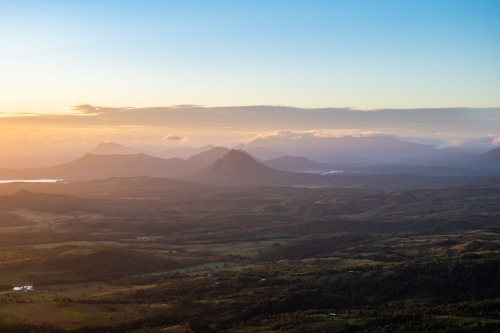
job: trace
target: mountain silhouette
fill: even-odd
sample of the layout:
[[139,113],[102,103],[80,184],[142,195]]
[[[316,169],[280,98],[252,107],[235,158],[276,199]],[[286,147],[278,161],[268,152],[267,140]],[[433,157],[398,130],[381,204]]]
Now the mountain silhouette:
[[200,169],[210,165],[214,163],[218,159],[222,157],[229,152],[229,149],[224,147],[215,147],[211,149],[192,156],[186,160],[193,168]]
[[480,159],[476,162],[477,167],[482,168],[497,170],[500,170],[500,147],[493,149],[482,155],[481,155]]
[[87,152],[94,155],[103,155],[126,154],[137,154],[142,153],[149,154],[149,153],[136,149],[129,147],[113,142],[103,142]]
[[493,149],[489,151],[482,155],[485,157],[498,156],[500,157],[500,147]]
[[244,152],[232,149],[221,158],[211,165],[203,169],[173,178],[180,180],[208,185],[219,186],[255,186],[278,185],[291,185],[311,183],[316,183],[322,181],[322,176],[311,174],[305,174],[282,171],[268,167],[258,162],[250,155]]
[[101,155],[87,154],[82,157],[72,162],[46,168],[26,169],[4,169],[0,170],[0,178],[9,179],[41,179],[45,178],[56,179],[62,179],[70,181],[83,180],[100,179],[112,177],[135,177],[139,176],[166,177],[192,170],[186,161],[181,159],[163,159],[144,154],[126,155]]
[[137,177],[142,176],[171,178],[169,177],[201,169],[213,163],[227,152],[227,148],[216,147],[204,152],[196,155],[187,160],[176,158],[164,159],[144,154],[123,154],[103,155],[87,154],[71,162],[50,167],[25,169],[0,169],[0,179],[59,179],[69,181],[103,179],[113,177]]
[[338,163],[330,157],[342,155],[359,158],[373,160],[377,160],[400,159],[433,156],[440,153],[432,146],[400,140],[396,138],[379,136],[369,137],[354,137],[350,136],[338,137],[316,137],[279,137],[257,138],[253,141],[245,145],[240,144],[236,147],[247,151],[259,147],[265,147],[274,148],[289,156],[302,156],[317,161],[327,163]]

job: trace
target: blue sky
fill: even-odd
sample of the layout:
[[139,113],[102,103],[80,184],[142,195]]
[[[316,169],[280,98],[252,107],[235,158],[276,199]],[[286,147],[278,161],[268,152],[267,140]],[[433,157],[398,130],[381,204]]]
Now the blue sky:
[[363,109],[449,107],[500,107],[500,1],[171,1],[0,1],[0,89],[2,93],[0,113],[66,113],[70,106],[81,103],[104,106],[152,107],[179,104],[194,104],[212,106],[251,105],[286,105],[300,107],[349,107]]

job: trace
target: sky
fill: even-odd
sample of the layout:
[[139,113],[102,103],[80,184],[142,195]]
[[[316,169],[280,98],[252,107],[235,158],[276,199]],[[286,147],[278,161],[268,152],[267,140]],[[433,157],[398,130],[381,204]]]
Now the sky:
[[[107,135],[93,136],[94,140],[114,139],[111,129],[121,131],[121,124],[88,124],[77,127],[82,115],[77,105],[88,105],[117,110],[126,107],[140,110],[178,105],[201,105],[208,108],[259,105],[289,106],[306,110],[328,108],[351,108],[355,110],[442,108],[494,108],[500,106],[500,2],[492,0],[476,1],[444,0],[396,1],[277,1],[93,1],[12,1],[0,0],[0,129],[12,125],[4,118],[42,115],[39,122],[11,128],[10,135],[23,144],[29,140],[18,133],[29,133],[33,138],[60,126],[60,118],[47,126],[45,115],[77,114],[73,126],[65,130],[82,134],[103,132]],[[220,126],[203,130],[207,133],[216,133],[236,141],[256,135],[261,131],[321,129],[301,127],[302,117],[284,128],[279,124],[257,124],[252,128],[222,131]],[[194,136],[193,131],[202,132],[201,127],[193,129],[194,116],[203,125],[210,112],[201,111],[174,126],[165,123],[156,140],[171,135],[181,137]],[[467,135],[461,128],[455,133],[447,127],[449,135]],[[398,128],[400,132],[414,130],[409,124]],[[497,135],[486,128],[483,135]],[[440,133],[433,128],[430,134]],[[396,127],[388,123],[385,128]]]

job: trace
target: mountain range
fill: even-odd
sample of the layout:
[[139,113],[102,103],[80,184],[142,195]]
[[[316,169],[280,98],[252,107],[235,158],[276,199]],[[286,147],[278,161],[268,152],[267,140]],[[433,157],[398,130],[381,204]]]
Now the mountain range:
[[[79,181],[81,190],[92,188],[100,189],[104,192],[117,191],[121,188],[158,189],[192,188],[195,184],[220,187],[277,186],[338,187],[361,187],[384,189],[417,188],[431,188],[462,185],[486,181],[484,178],[472,177],[466,174],[451,176],[445,174],[438,177],[432,177],[416,174],[356,174],[342,173],[330,175],[326,171],[323,175],[316,173],[303,173],[279,170],[262,164],[245,151],[217,147],[196,155],[186,160],[176,158],[164,159],[143,154],[127,155],[98,155],[88,154],[75,161],[53,167],[21,170],[5,169],[0,170],[0,178],[9,179],[37,179],[44,178],[63,179],[69,183],[67,188],[78,192],[75,182]],[[272,159],[270,165],[295,165],[287,169],[310,167],[322,167],[326,165],[298,157]],[[66,185],[56,184],[52,189],[59,190]],[[10,184],[11,188],[16,188],[16,184]]]
[[227,148],[215,147],[210,150],[195,155],[186,160],[175,158],[166,159],[150,156],[142,153],[136,154],[125,154],[99,155],[88,153],[82,157],[71,162],[51,167],[24,169],[0,169],[0,179],[62,179],[69,181],[100,179],[112,177],[136,177],[140,176],[161,177],[169,177],[200,169],[209,165],[229,151]]
[[278,170],[266,166],[258,162],[250,155],[244,152],[232,149],[221,158],[217,159],[216,162],[200,170],[185,174],[173,178],[179,180],[196,183],[215,186],[258,186],[281,185],[292,185],[308,183],[319,183],[321,176],[313,174],[296,173]]
[[[329,158],[337,163],[323,163],[301,156],[283,156],[263,161],[252,155],[258,153],[262,156],[281,155],[280,150],[273,148],[259,149],[248,144],[247,150],[205,146],[196,149],[203,151],[186,159],[174,158],[167,159],[148,155],[132,148],[113,143],[103,143],[76,160],[50,167],[23,169],[0,169],[0,179],[60,179],[69,182],[104,179],[115,177],[144,177],[171,178],[181,181],[213,186],[265,186],[269,185],[328,186],[373,186],[384,188],[382,181],[386,175],[413,176],[398,180],[412,186],[438,186],[429,182],[427,178],[433,177],[447,178],[453,178],[461,184],[470,178],[500,177],[500,147],[481,155],[471,155],[455,156],[455,160],[445,158],[433,165],[421,165],[409,163],[397,163],[391,160],[375,164],[365,163],[363,158],[338,155],[339,159]],[[428,146],[405,142],[391,138],[380,138],[387,142],[391,142],[396,151],[407,148],[409,152],[427,151]],[[369,141],[343,137],[342,142],[369,148]],[[387,188],[394,188],[395,176],[387,182]],[[156,181],[144,178],[137,182],[144,184]],[[428,177],[419,180],[422,184],[417,184],[418,176]],[[193,147],[183,153],[196,151]],[[334,177],[327,175],[342,171]],[[379,175],[378,179],[368,177]],[[371,147],[380,152],[381,148]],[[122,185],[128,181],[121,180]],[[352,163],[338,163],[340,161]]]
[[436,150],[433,146],[404,141],[391,137],[354,137],[350,136],[338,137],[318,137],[317,136],[283,136],[258,138],[245,145],[241,144],[236,147],[248,151],[253,148],[262,147],[272,148],[282,152],[286,155],[306,157],[315,161],[326,163],[336,163],[335,156],[344,155],[356,158],[369,159],[377,161],[390,159],[395,160],[430,156],[435,154]]

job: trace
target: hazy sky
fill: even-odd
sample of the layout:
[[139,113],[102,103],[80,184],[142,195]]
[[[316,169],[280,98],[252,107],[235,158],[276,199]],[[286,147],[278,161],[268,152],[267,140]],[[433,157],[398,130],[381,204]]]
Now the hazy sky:
[[349,107],[365,109],[391,108],[468,107],[500,107],[500,1],[421,0],[417,1],[350,0],[336,1],[95,1],[22,1],[0,0],[0,113],[67,113],[71,106],[82,103],[113,107],[148,107],[187,104],[215,106],[262,105],[283,105],[312,108],[325,107]]
[[413,141],[438,146],[442,148],[459,146],[486,150],[500,146],[500,108],[454,108],[432,109],[386,109],[367,111],[338,108],[318,109],[306,109],[266,106],[236,107],[216,107],[212,108],[191,106],[145,108],[108,108],[89,105],[73,106],[73,114],[43,115],[0,118],[0,154],[35,155],[58,155],[69,152],[83,152],[103,141],[113,141],[130,146],[152,151],[162,150],[178,146],[200,146],[210,144],[231,147],[239,143],[246,143],[258,137],[285,137],[293,140],[302,137],[395,135]]

